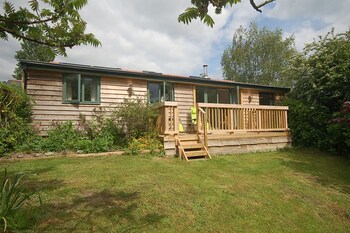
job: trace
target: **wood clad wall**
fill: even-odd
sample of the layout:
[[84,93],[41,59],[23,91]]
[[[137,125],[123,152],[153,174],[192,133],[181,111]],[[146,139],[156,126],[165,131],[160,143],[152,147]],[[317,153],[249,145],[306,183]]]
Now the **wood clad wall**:
[[[114,77],[101,77],[101,106],[110,106],[115,107],[115,104],[120,103],[129,98],[133,99],[140,98],[147,100],[147,81],[131,79],[126,79]],[[128,90],[129,87],[132,87],[133,93],[131,97],[129,97]]]
[[96,105],[78,104],[62,104],[62,73],[30,70],[28,72],[27,92],[35,102],[33,109],[33,124],[39,131],[42,135],[46,135],[48,130],[52,127],[52,122],[72,121],[76,121],[81,113],[89,118],[92,114],[95,108],[101,107],[109,107],[114,108],[116,103],[122,102],[125,98],[129,98],[128,93],[128,89],[132,84],[133,94],[131,98],[146,97],[147,93],[147,82],[145,81],[121,79],[110,77],[101,77],[101,104]]
[[[240,89],[240,104],[247,105],[259,105],[259,92],[258,90],[246,89]],[[251,96],[252,98],[250,103],[248,97]]]
[[175,97],[175,101],[179,103],[179,118],[183,126],[185,131],[187,131],[191,130],[191,107],[194,106],[193,98],[193,85],[187,84],[175,84],[174,87]]

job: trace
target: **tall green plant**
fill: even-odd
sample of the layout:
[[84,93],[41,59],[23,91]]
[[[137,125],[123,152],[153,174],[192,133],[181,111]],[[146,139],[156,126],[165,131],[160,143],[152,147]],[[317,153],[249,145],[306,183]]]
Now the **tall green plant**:
[[[3,225],[4,232],[6,232],[9,225],[10,221],[12,221],[15,213],[26,203],[30,201],[32,196],[37,193],[39,189],[37,188],[28,191],[24,191],[22,187],[21,189],[20,182],[23,177],[29,174],[28,172],[20,172],[16,173],[13,179],[8,178],[7,173],[6,167],[4,171],[4,176],[1,187],[0,200],[0,219]],[[40,194],[39,196],[39,201],[41,205]]]
[[27,137],[33,133],[31,128],[29,124],[28,124],[31,120],[31,111],[32,103],[30,99],[26,93],[19,87],[15,85],[11,85],[3,83],[0,83],[0,156],[1,156],[14,150],[17,144],[23,141],[24,138]]

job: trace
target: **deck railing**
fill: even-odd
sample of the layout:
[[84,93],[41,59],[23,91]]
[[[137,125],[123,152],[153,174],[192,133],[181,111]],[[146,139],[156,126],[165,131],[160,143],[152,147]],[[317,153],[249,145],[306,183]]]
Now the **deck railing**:
[[[288,108],[287,106],[273,106],[251,105],[223,104],[219,104],[197,103],[197,119],[196,128],[198,134],[217,133],[243,131],[284,131],[288,130],[287,116]],[[179,133],[179,111],[177,102],[163,102],[158,106],[160,114],[157,121],[158,133],[165,135],[174,135]],[[206,130],[204,127],[205,124]]]
[[[288,106],[272,106],[250,105],[224,104],[218,104],[198,103],[197,108],[203,109],[205,113],[207,121],[206,125],[209,133],[218,132],[250,131],[283,131],[288,130],[287,116]],[[204,125],[201,119],[205,119],[200,115],[204,113],[200,112],[199,113],[197,126],[200,133],[204,133]]]
[[159,112],[159,116],[157,120],[157,128],[159,133],[164,135],[169,134],[178,134],[179,132],[179,118],[178,103],[176,102],[163,102],[158,106]]

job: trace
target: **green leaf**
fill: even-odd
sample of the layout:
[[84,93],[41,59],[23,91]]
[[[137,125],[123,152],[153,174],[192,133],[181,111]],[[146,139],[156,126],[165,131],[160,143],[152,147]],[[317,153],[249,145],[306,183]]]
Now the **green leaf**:
[[15,8],[14,8],[13,4],[7,1],[4,1],[3,8],[4,9],[6,14],[10,14],[15,12]]
[[182,22],[186,24],[188,24],[194,19],[198,18],[200,15],[198,8],[194,7],[188,7],[183,13],[179,15],[178,20],[178,22]]
[[38,11],[39,7],[39,4],[37,0],[30,0],[29,3],[30,6],[33,11]]
[[202,20],[207,26],[213,27],[215,23],[211,16],[207,14],[206,14]]

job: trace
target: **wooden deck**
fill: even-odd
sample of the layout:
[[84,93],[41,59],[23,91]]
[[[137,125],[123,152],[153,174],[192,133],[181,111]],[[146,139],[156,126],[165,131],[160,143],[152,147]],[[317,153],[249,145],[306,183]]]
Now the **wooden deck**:
[[[230,154],[272,150],[291,146],[291,137],[288,125],[287,112],[289,107],[285,106],[238,105],[236,104],[216,104],[198,103],[196,106],[196,119],[192,127],[185,127],[188,129],[193,129],[185,132],[180,132],[179,129],[178,103],[174,102],[165,102],[160,105],[160,116],[158,120],[158,128],[160,136],[164,144],[166,154],[171,155],[178,155],[183,159],[188,160],[186,152],[180,142],[188,140],[185,138],[194,138],[204,146],[201,150],[204,156],[204,150],[207,150],[209,159],[210,154]],[[196,155],[202,153],[198,151],[190,154]]]

